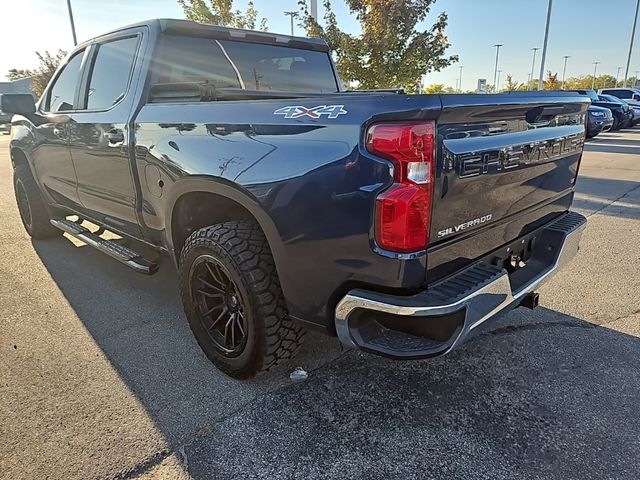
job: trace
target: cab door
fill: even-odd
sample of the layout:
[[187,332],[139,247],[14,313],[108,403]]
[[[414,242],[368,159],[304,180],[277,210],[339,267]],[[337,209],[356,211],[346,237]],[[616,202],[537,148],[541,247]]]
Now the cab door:
[[77,96],[81,79],[81,74],[87,60],[87,48],[73,54],[59,71],[44,95],[39,105],[39,114],[35,123],[35,138],[36,144],[32,152],[32,159],[35,175],[39,180],[45,192],[56,203],[77,209],[80,203],[77,190],[77,179],[69,148],[69,135],[71,127],[73,113],[77,107]]
[[139,71],[135,66],[140,63],[138,53],[142,43],[143,30],[124,31],[102,39],[91,47],[86,74],[81,89],[80,108],[70,115],[72,119],[69,137],[70,150],[78,181],[78,196],[87,215],[119,231],[138,235],[139,231],[136,209],[136,190],[129,150],[130,143],[129,121],[135,104],[136,82]]

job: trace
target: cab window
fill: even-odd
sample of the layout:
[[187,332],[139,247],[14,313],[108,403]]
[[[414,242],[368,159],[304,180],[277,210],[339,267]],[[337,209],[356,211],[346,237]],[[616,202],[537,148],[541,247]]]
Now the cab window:
[[51,112],[57,112],[73,110],[74,106],[75,97],[80,79],[80,75],[83,57],[86,49],[83,49],[72,56],[58,76],[47,94],[45,105],[45,110]]
[[133,36],[104,43],[99,45],[91,70],[88,89],[86,93],[86,109],[91,110],[104,110],[108,109],[120,101],[126,95],[139,41],[139,36]]

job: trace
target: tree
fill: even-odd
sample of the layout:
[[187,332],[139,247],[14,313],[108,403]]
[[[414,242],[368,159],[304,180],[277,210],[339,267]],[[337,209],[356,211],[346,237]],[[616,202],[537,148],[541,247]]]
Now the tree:
[[31,77],[32,81],[31,88],[38,97],[41,96],[62,60],[66,57],[67,52],[59,49],[56,55],[51,55],[47,50],[43,53],[37,52],[36,53],[40,63],[38,67],[34,70],[24,69],[18,69],[14,68],[9,70],[7,77],[10,80],[18,80],[16,79]]
[[359,22],[361,27],[361,35],[351,35],[341,30],[331,6],[331,0],[324,0],[324,27],[317,23],[310,14],[307,0],[299,0],[302,14],[302,24],[308,36],[324,38],[332,50],[340,75],[344,81],[363,89],[403,87],[412,90],[416,80],[426,73],[440,70],[458,61],[458,55],[444,56],[450,45],[444,31],[447,25],[447,13],[439,14],[435,23],[429,28],[425,30],[418,29],[418,25],[424,21],[434,0],[396,0],[392,2],[385,0],[345,0],[351,12]]
[[526,90],[526,85],[524,84],[520,84],[516,81],[514,80],[512,75],[511,74],[507,74],[506,79],[506,91],[511,91]]
[[423,93],[428,94],[434,94],[445,93],[445,91],[447,87],[443,84],[433,84],[426,86],[423,91]]
[[[587,75],[575,77],[571,77],[566,80],[565,89],[591,89],[593,84],[595,89],[608,88],[606,87],[613,88],[615,83],[615,77],[611,75],[605,74],[596,77],[594,83],[592,75]],[[622,88],[623,79],[619,79],[617,86]],[[634,78],[631,78],[631,83],[626,83],[633,85]]]
[[183,10],[187,19],[201,23],[253,30],[259,29],[264,31],[268,30],[266,18],[261,18],[258,23],[258,13],[252,1],[248,1],[246,12],[237,9],[233,11],[233,0],[209,0],[209,7],[204,0],[177,0]]
[[557,78],[558,77],[558,73],[553,74],[551,71],[547,71],[547,75],[543,82],[543,89],[546,90],[556,90],[560,89],[561,85],[561,81],[560,83]]
[[565,86],[566,89],[590,89],[591,87],[593,77],[590,75],[588,76],[570,77],[566,79]]
[[609,87],[611,88],[615,87],[616,80],[614,76],[607,74],[605,74],[600,76],[596,77],[596,80],[594,88],[597,89]]

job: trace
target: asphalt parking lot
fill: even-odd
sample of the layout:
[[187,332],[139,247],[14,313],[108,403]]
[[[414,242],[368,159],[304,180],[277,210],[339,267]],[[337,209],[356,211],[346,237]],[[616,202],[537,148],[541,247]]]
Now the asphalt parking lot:
[[[459,350],[438,360],[400,363],[341,349],[336,339],[308,335],[305,352],[293,363],[249,382],[229,380],[210,365],[193,340],[182,313],[173,268],[167,259],[153,278],[138,275],[91,248],[75,245],[65,238],[47,242],[31,241],[21,226],[14,200],[6,136],[0,136],[0,463],[0,477],[9,479],[170,478],[308,478],[452,478],[637,479],[640,469],[640,128],[601,135],[586,144],[574,208],[590,218],[578,257],[541,290],[541,307],[533,311],[521,309],[509,313]],[[307,382],[292,384],[287,375],[297,365],[310,371]]]

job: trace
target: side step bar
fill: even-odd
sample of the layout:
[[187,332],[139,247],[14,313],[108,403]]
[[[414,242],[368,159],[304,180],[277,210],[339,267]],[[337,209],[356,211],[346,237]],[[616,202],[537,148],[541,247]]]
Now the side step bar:
[[145,259],[138,253],[112,240],[106,240],[93,233],[78,223],[64,219],[52,219],[51,224],[56,227],[115,259],[136,271],[150,276],[158,271],[158,265]]

